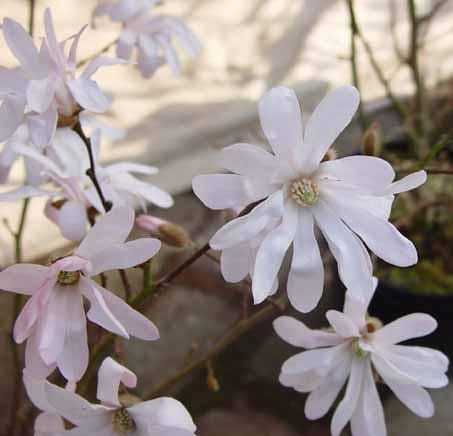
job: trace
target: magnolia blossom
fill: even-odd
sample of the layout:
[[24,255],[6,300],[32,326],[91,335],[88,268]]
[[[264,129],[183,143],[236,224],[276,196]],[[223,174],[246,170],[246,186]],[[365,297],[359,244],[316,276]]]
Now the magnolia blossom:
[[[379,158],[364,156],[354,156],[322,162],[324,156],[336,138],[351,120],[359,104],[359,92],[353,87],[344,85],[326,96],[314,111],[303,130],[299,106],[296,95],[292,90],[282,87],[273,88],[263,96],[258,105],[261,125],[273,151],[269,153],[260,147],[248,144],[236,144],[221,150],[221,164],[235,174],[216,174],[196,176],[193,180],[193,190],[207,207],[214,209],[233,208],[264,200],[245,216],[238,217],[225,225],[212,237],[210,244],[213,249],[221,250],[230,249],[253,240],[266,228],[266,234],[254,256],[253,281],[252,289],[255,303],[260,303],[269,295],[288,248],[293,244],[293,257],[287,285],[289,298],[294,307],[303,312],[312,311],[321,297],[324,280],[323,264],[314,231],[315,224],[321,231],[338,264],[339,274],[346,287],[365,290],[371,286],[371,261],[364,244],[380,258],[396,266],[409,266],[418,262],[415,246],[388,221],[394,194],[415,188],[427,179],[423,170],[394,183],[395,172],[387,162]],[[237,249],[235,263],[249,262],[246,252]],[[234,274],[229,268],[229,263],[224,263],[224,276]]]
[[344,397],[334,413],[331,424],[332,436],[338,436],[350,420],[353,436],[383,436],[387,434],[383,408],[375,384],[376,374],[411,411],[424,418],[432,417],[434,410],[432,401],[425,388],[440,388],[448,384],[448,378],[445,374],[449,364],[447,356],[437,350],[416,346],[397,345],[401,342],[430,334],[437,328],[437,322],[430,315],[419,313],[410,314],[383,326],[378,319],[367,317],[367,309],[373,292],[369,292],[366,299],[357,298],[360,293],[347,291],[343,312],[329,310],[326,315],[332,330],[311,330],[301,322],[291,317],[283,316],[274,321],[274,328],[279,336],[292,345],[309,349],[290,358],[283,364],[280,376],[280,383],[301,392],[310,393],[305,404],[305,413],[308,419],[318,419],[326,414],[349,377]]
[[105,358],[99,370],[98,376],[97,399],[102,403],[98,405],[91,404],[78,395],[68,390],[63,389],[43,380],[35,380],[25,373],[24,380],[28,394],[33,403],[42,410],[52,411],[54,416],[61,416],[77,427],[67,433],[75,435],[106,436],[112,436],[132,434],[138,436],[193,436],[196,428],[190,415],[184,406],[177,400],[167,397],[163,397],[143,402],[136,401],[128,405],[118,393],[121,382],[128,388],[135,388],[137,381],[136,375],[126,368],[110,358]]
[[[32,373],[47,376],[57,365],[66,380],[77,381],[83,376],[88,363],[88,354],[86,318],[106,329],[125,338],[133,336],[146,340],[156,340],[159,336],[157,329],[151,321],[133,309],[121,299],[98,284],[93,277],[105,271],[129,268],[143,263],[155,255],[159,249],[161,244],[157,239],[145,238],[125,242],[134,224],[134,211],[128,208],[115,208],[100,219],[90,231],[73,254],[56,260],[49,267],[30,264],[16,264],[0,272],[0,289],[30,296],[14,325],[14,338],[19,344],[27,339],[26,356],[26,366]],[[83,296],[89,300],[90,308],[85,316]]]
[[171,43],[174,39],[178,41],[190,57],[195,58],[199,53],[201,49],[200,43],[196,37],[180,19],[171,16],[163,15],[151,15],[148,11],[161,1],[157,0],[143,0],[139,1],[123,0],[114,0],[101,3],[94,11],[93,16],[107,15],[113,21],[122,23],[123,29],[116,43],[116,53],[118,57],[127,60],[131,58],[133,50],[136,46],[138,53],[138,67],[143,77],[148,78],[162,65],[167,63],[175,74],[181,74],[181,66],[177,52]]
[[44,16],[46,36],[43,40],[39,53],[31,38],[19,23],[9,18],[3,19],[2,30],[6,44],[21,65],[11,69],[0,67],[0,97],[3,101],[0,111],[0,142],[7,139],[24,123],[28,126],[31,138],[34,144],[41,147],[49,144],[53,136],[58,122],[62,125],[71,123],[74,116],[84,109],[97,113],[105,112],[110,104],[110,99],[105,96],[92,78],[93,74],[101,67],[125,62],[120,60],[103,57],[97,57],[90,62],[80,76],[76,75],[77,60],[76,55],[79,39],[85,27],[77,34],[71,37],[73,41],[68,55],[64,54],[67,41],[57,42],[50,9],[46,9]]

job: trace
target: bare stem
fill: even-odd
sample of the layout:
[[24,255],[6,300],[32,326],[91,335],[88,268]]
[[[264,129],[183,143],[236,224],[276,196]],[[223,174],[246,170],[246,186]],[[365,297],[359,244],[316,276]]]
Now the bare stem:
[[98,51],[85,59],[82,60],[77,63],[77,68],[80,68],[89,62],[93,59],[105,53],[111,49],[117,42],[118,40],[116,39],[107,44]]
[[105,210],[107,213],[112,207],[111,202],[106,200],[104,196],[100,185],[96,175],[96,165],[93,153],[91,141],[85,134],[82,128],[80,121],[76,121],[78,122],[72,128],[74,132],[78,134],[84,143],[86,147],[89,156],[90,166],[89,170],[87,170],[87,175],[91,180],[95,188]]
[[119,273],[123,285],[125,297],[126,302],[130,302],[132,294],[132,290],[131,286],[126,270],[120,268]]
[[220,354],[245,334],[253,329],[257,325],[263,321],[286,307],[287,303],[286,297],[281,297],[276,304],[270,303],[251,316],[238,322],[216,342],[216,345],[212,348],[202,357],[184,367],[175,374],[144,395],[145,400],[160,396],[166,393],[181,380],[185,377],[191,374],[203,369],[207,363]]

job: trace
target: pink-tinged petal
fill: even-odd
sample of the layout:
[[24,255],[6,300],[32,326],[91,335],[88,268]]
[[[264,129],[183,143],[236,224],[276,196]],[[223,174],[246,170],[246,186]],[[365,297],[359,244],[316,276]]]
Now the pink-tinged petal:
[[18,128],[24,117],[25,101],[23,97],[14,95],[10,95],[4,98],[0,108],[0,142],[7,140]]
[[85,206],[76,201],[66,201],[58,212],[58,220],[57,224],[59,227],[63,237],[72,241],[79,241],[84,238],[87,232],[87,215]]
[[320,347],[325,347],[338,345],[344,342],[344,339],[340,337],[336,334],[321,330],[314,330],[309,328],[302,322],[288,316],[281,316],[275,320],[274,319],[273,325],[276,332],[283,340],[294,346],[310,349]]
[[299,217],[298,227],[293,244],[293,255],[291,267],[288,278],[287,290],[289,299],[293,307],[304,313],[308,312],[314,309],[318,303],[322,295],[324,280],[324,270],[321,256],[316,238],[314,232],[314,222],[313,215],[307,210],[299,210]]
[[344,428],[350,420],[357,406],[360,395],[363,387],[363,383],[367,367],[367,363],[366,359],[359,359],[355,358],[352,360],[351,371],[344,398],[342,400],[339,404],[333,416],[331,424],[331,430],[332,436],[339,436]]
[[234,173],[262,180],[268,183],[279,170],[279,161],[275,156],[265,150],[261,147],[245,143],[238,143],[225,148],[221,150],[220,163],[224,168]]
[[[389,363],[398,369],[400,372],[417,381],[419,385],[430,388],[440,388],[448,385],[448,377],[444,374],[448,366],[448,358],[438,351],[427,348],[416,347],[416,352],[412,351],[410,346],[386,346],[377,348],[377,353]],[[436,360],[442,360],[443,364],[446,358],[447,365],[442,368],[436,367]]]
[[70,255],[72,256],[67,256],[57,260],[57,261],[53,262],[50,268],[53,272],[57,273],[61,271],[73,272],[82,270],[85,273],[89,273],[92,268],[91,263],[85,259],[75,255]]
[[325,178],[340,183],[357,186],[360,190],[366,189],[372,192],[380,191],[391,183],[395,177],[395,173],[391,165],[383,159],[369,156],[349,156],[344,158],[327,161],[321,163],[317,172],[317,178],[321,179]]
[[361,336],[358,327],[353,320],[348,317],[343,313],[335,310],[329,310],[326,314],[326,318],[328,319],[329,323],[336,332],[339,335],[345,338],[357,337]]
[[34,44],[32,39],[20,24],[9,18],[5,18],[3,21],[2,29],[5,40],[9,48],[21,65],[30,73],[34,75],[40,75],[42,72],[42,67],[39,59],[38,52]]
[[105,301],[95,282],[89,279],[82,277],[80,283],[83,295],[90,301],[90,308],[87,314],[87,318],[91,321],[109,331],[123,337],[129,339],[129,335],[125,328],[113,314]]
[[347,380],[348,376],[350,373],[352,360],[350,353],[345,353],[340,359],[332,368],[324,378],[317,388],[311,392],[308,397],[305,404],[305,415],[308,419],[313,420],[319,419],[325,415],[333,404]]
[[384,326],[375,332],[373,337],[375,342],[381,344],[395,344],[414,338],[426,336],[433,332],[437,327],[437,321],[430,315],[422,313],[414,313],[402,317]]
[[393,183],[388,187],[384,190],[383,195],[396,194],[418,188],[420,186],[425,183],[427,179],[426,171],[422,170],[417,172],[410,174],[402,179]]
[[64,348],[66,328],[68,322],[68,318],[73,309],[72,305],[75,298],[83,299],[77,285],[73,286],[67,286],[55,285],[50,294],[48,302],[44,312],[41,318],[41,328],[39,342],[39,351],[45,363],[49,365],[56,363]]
[[90,275],[94,276],[102,272],[118,269],[127,269],[142,264],[154,256],[159,250],[161,246],[161,242],[159,240],[151,238],[143,238],[127,242],[123,244],[112,245],[102,251],[98,251],[95,256],[92,256],[93,269]]
[[44,308],[48,300],[49,296],[48,287],[43,285],[39,290],[37,290],[31,298],[26,302],[14,324],[13,336],[17,343],[21,343],[31,335],[35,329],[38,319],[42,316]]
[[82,77],[69,81],[67,84],[74,98],[82,108],[95,113],[105,113],[111,104],[111,99],[106,96],[101,90],[96,82],[90,79]]
[[63,433],[65,429],[64,423],[62,418],[56,414],[48,413],[42,413],[37,416],[34,425],[35,436],[41,436],[55,435]]
[[387,432],[383,407],[375,383],[370,362],[368,360],[366,370],[364,376],[364,380],[361,395],[354,413],[351,420],[351,428],[353,436],[386,436]]
[[[32,376],[38,379],[43,380],[47,378],[56,368],[56,364],[48,365],[44,362],[40,355],[38,347],[39,345],[39,325],[32,334],[28,338],[26,343],[25,354],[25,370]],[[36,406],[42,410],[47,410],[38,406]]]
[[130,60],[132,53],[136,40],[136,34],[128,29],[124,29],[121,33],[116,45],[116,53],[117,57],[126,60]]
[[121,406],[118,396],[120,384],[122,383],[129,388],[135,388],[137,384],[137,377],[133,372],[121,365],[111,358],[109,357],[104,360],[99,369],[98,375],[97,398],[98,400],[107,405],[117,406]]
[[246,215],[235,219],[225,225],[211,238],[210,243],[211,248],[218,250],[224,249],[254,238],[264,229],[271,219],[280,217],[284,214],[283,195],[282,191],[277,191],[266,200],[260,204],[253,208],[253,210]]
[[130,335],[143,340],[155,340],[159,339],[159,332],[156,326],[145,316],[134,309],[123,300],[107,290],[96,284],[97,289],[101,294],[107,306],[113,315],[121,324]]
[[259,101],[259,113],[261,126],[276,156],[292,167],[296,167],[296,158],[305,152],[303,144],[303,133],[301,113],[297,96],[293,90],[283,87],[275,87],[266,93]]
[[7,291],[14,292],[26,295],[32,295],[35,291],[41,287],[43,283],[47,280],[50,268],[39,265],[29,264],[17,264],[9,267],[0,272],[0,289]]
[[82,73],[81,77],[88,79],[97,72],[99,68],[110,66],[127,64],[129,62],[126,62],[122,59],[113,58],[104,56],[99,56],[90,61]]
[[317,204],[311,208],[316,222],[323,234],[333,255],[338,263],[338,270],[341,279],[348,289],[360,289],[367,290],[372,287],[372,280],[371,272],[369,268],[371,263],[368,253],[364,250],[363,245],[355,235],[351,231],[330,209],[321,199]]
[[114,208],[100,219],[96,223],[81,243],[76,251],[77,256],[89,259],[98,252],[103,251],[112,245],[122,244],[125,241],[133,227],[135,214],[131,208],[123,207],[125,208]]
[[271,194],[276,189],[271,185],[258,183],[244,176],[233,174],[210,174],[208,175],[200,175],[193,178],[192,185],[193,191],[206,207],[217,210],[243,206],[259,200]]
[[254,258],[248,242],[246,242],[223,250],[221,253],[220,262],[221,271],[224,278],[227,282],[236,283],[247,277],[253,267]]
[[377,371],[384,381],[400,401],[414,413],[423,418],[429,418],[433,416],[434,412],[434,405],[428,393],[421,387],[416,384],[408,378],[402,378],[400,372],[395,372],[395,367],[391,365],[377,354],[372,354],[372,361]]
[[174,201],[171,195],[165,191],[151,184],[138,181],[136,188],[132,191],[134,192],[149,202],[159,207],[166,208],[172,207],[174,205]]
[[58,367],[63,376],[69,381],[76,382],[80,380],[85,372],[88,365],[89,354],[85,312],[83,305],[83,301],[80,295],[74,291],[70,291],[68,298],[68,305],[70,309],[66,315],[65,335],[64,340],[64,346],[57,360]]
[[134,405],[127,409],[133,419],[136,417],[139,419],[144,417],[150,424],[177,428],[195,432],[196,427],[189,413],[182,403],[172,398],[166,397],[162,397]]
[[310,117],[306,125],[303,140],[304,145],[302,158],[304,171],[309,174],[315,170],[323,158],[325,154],[341,132],[346,128],[351,121],[359,105],[360,99],[360,95],[356,88],[349,86],[343,86],[334,90],[325,96],[316,108]]
[[112,409],[101,406],[93,405],[78,395],[74,393],[47,382],[45,382],[44,389],[48,402],[56,411],[60,415],[73,424],[81,427],[90,434],[95,431],[105,428],[109,423],[111,427]]
[[43,113],[47,111],[54,97],[56,81],[54,76],[49,76],[42,79],[38,79],[32,80],[28,84],[26,93],[27,99],[27,104],[30,109],[39,113]]
[[58,66],[62,72],[66,72],[66,60],[62,51],[60,44],[58,43],[53,23],[53,20],[50,8],[46,8],[44,14],[44,21],[46,37],[46,41],[49,51],[49,53]]
[[3,95],[14,93],[19,95],[23,94],[25,90],[27,85],[27,81],[19,68],[7,68],[0,65],[0,95],[5,94]]
[[286,253],[289,247],[293,241],[297,230],[298,220],[298,211],[295,206],[288,204],[285,211],[281,224],[269,233],[260,245],[256,258],[253,275],[252,287],[252,291],[255,304],[259,304],[267,298],[271,290],[276,279]]
[[52,406],[48,402],[44,386],[46,382],[44,378],[38,377],[32,373],[27,369],[23,369],[23,381],[28,397],[35,407],[42,411],[51,413],[55,411]]
[[338,214],[353,231],[358,234],[369,248],[372,251],[380,258],[391,264],[402,267],[406,267],[417,263],[418,259],[416,248],[412,242],[401,234],[396,227],[385,219],[374,215],[364,208],[359,207],[355,207],[350,204],[341,204],[341,200],[337,198],[333,203],[331,198],[329,202]]
[[44,148],[52,142],[57,126],[58,114],[56,109],[52,104],[46,112],[38,115],[27,115],[26,120],[32,143],[40,148]]

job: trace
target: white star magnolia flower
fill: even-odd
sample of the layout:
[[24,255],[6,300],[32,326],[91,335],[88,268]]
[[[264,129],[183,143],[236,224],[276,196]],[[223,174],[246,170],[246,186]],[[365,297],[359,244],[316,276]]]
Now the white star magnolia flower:
[[[97,399],[102,403],[98,405],[92,404],[73,392],[58,387],[44,380],[36,380],[24,371],[24,383],[31,401],[40,409],[55,417],[61,416],[77,427],[72,430],[64,433],[73,435],[108,436],[128,435],[141,436],[193,436],[196,429],[195,425],[189,413],[182,403],[172,398],[163,397],[130,405],[121,403],[121,397],[117,396],[121,382],[128,388],[135,388],[138,379],[135,374],[112,359],[106,357],[99,370],[98,376]],[[59,435],[51,432],[49,436]]]
[[415,414],[425,418],[431,417],[435,410],[430,396],[424,388],[440,388],[448,385],[447,371],[449,362],[447,357],[439,351],[425,347],[398,345],[402,341],[427,335],[437,328],[437,321],[429,315],[421,313],[410,314],[383,326],[378,319],[367,317],[367,310],[373,291],[365,301],[357,297],[358,293],[347,291],[343,313],[331,309],[326,316],[333,331],[312,330],[296,319],[284,315],[274,320],[274,328],[279,336],[292,345],[309,349],[288,359],[282,366],[280,377],[281,383],[300,392],[309,393],[305,406],[305,414],[308,419],[319,419],[327,413],[349,377],[344,397],[334,413],[331,424],[332,436],[338,436],[350,420],[353,436],[383,436],[387,434],[383,408],[375,384],[376,373],[401,401]]
[[322,293],[324,278],[323,264],[314,232],[314,224],[321,230],[338,265],[340,278],[348,288],[368,289],[371,285],[372,266],[369,255],[362,241],[381,259],[398,266],[409,266],[418,262],[415,246],[388,221],[394,194],[413,189],[426,181],[426,173],[422,171],[412,174],[397,182],[393,182],[395,174],[391,166],[379,157],[353,156],[325,162],[321,162],[328,149],[351,120],[359,105],[359,92],[353,87],[344,85],[326,96],[314,111],[303,130],[299,106],[296,95],[292,90],[282,87],[272,89],[259,101],[259,112],[262,128],[273,150],[272,154],[257,146],[246,144],[236,144],[221,150],[221,164],[235,174],[216,174],[195,176],[192,189],[205,205],[213,210],[243,206],[265,199],[249,213],[226,224],[211,238],[210,245],[214,250],[235,250],[236,260],[232,263],[225,262],[222,272],[226,278],[234,274],[238,280],[241,276],[231,271],[229,266],[249,261],[247,252],[236,249],[238,245],[252,241],[267,227],[266,235],[259,247],[254,260],[252,289],[255,303],[260,303],[269,295],[288,248],[293,244],[293,258],[288,280],[288,295],[293,307],[305,313],[316,307]]
[[[114,208],[97,222],[72,255],[58,259],[48,267],[30,264],[16,264],[0,272],[0,289],[30,296],[14,325],[14,338],[19,344],[27,339],[26,356],[26,366],[31,372],[45,377],[57,366],[68,381],[78,381],[85,372],[88,362],[88,354],[86,318],[106,329],[125,338],[133,336],[146,340],[156,340],[159,336],[157,329],[151,321],[133,309],[124,301],[98,284],[93,278],[103,272],[118,269],[127,269],[143,263],[155,255],[161,247],[160,241],[150,238],[144,238],[125,242],[134,224],[134,211],[128,208]],[[83,296],[89,300],[90,308],[86,316],[84,311]]]
[[77,59],[76,55],[79,39],[86,25],[80,32],[68,39],[73,39],[68,55],[64,54],[67,40],[59,43],[56,38],[50,10],[46,9],[44,19],[46,34],[39,53],[31,38],[19,23],[9,18],[3,20],[2,31],[6,43],[21,66],[11,69],[0,67],[0,98],[3,102],[0,108],[0,142],[9,139],[23,122],[28,126],[32,142],[39,147],[49,144],[53,138],[59,117],[61,122],[74,116],[84,109],[97,113],[105,112],[110,105],[110,99],[104,95],[95,81],[90,78],[100,67],[123,63],[125,61],[103,57],[97,57],[90,62],[80,76],[76,76]]
[[182,69],[177,52],[172,45],[172,40],[176,38],[190,57],[194,58],[201,52],[201,45],[196,37],[180,19],[165,15],[152,15],[148,14],[149,9],[158,4],[160,0],[119,0],[102,3],[93,11],[93,17],[104,15],[108,15],[112,21],[121,22],[124,27],[116,44],[116,53],[118,57],[127,60],[131,58],[133,49],[136,47],[138,51],[138,67],[143,77],[150,78],[158,68],[165,63],[169,65],[175,75],[180,74]]

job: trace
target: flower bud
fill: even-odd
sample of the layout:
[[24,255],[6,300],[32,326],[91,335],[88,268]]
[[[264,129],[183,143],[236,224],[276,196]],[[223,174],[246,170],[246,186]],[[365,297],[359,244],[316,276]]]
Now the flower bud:
[[207,374],[206,383],[209,390],[213,392],[219,392],[220,390],[220,385],[217,378],[216,377],[212,366],[210,362],[208,362],[207,367]]
[[375,121],[365,132],[362,138],[362,151],[364,155],[371,156],[379,156],[381,152],[382,146],[382,134],[380,125]]
[[149,215],[142,214],[137,217],[135,222],[137,226],[168,245],[178,248],[182,248],[190,243],[190,237],[184,228],[174,223]]

